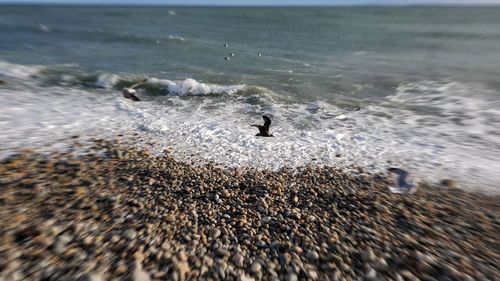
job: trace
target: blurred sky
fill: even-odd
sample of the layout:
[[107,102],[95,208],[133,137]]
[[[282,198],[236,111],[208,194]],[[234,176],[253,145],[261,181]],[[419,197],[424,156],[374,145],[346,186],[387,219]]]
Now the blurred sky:
[[0,0],[0,3],[64,3],[81,4],[85,3],[100,4],[154,4],[177,5],[348,5],[371,4],[386,4],[393,5],[416,4],[469,4],[473,5],[478,4],[500,4],[500,0],[276,0],[272,1],[266,0]]

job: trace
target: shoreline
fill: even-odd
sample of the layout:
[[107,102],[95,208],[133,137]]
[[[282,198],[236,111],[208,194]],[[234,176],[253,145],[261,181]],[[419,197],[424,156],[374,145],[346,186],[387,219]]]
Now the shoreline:
[[[0,280],[57,280],[61,279],[102,280],[184,280],[188,279],[245,280],[358,280],[406,280],[452,278],[467,280],[486,278],[493,280],[500,278],[499,265],[500,247],[496,237],[500,231],[500,196],[483,194],[457,189],[440,189],[421,185],[414,195],[399,195],[390,193],[386,176],[359,169],[358,173],[330,167],[284,168],[278,171],[221,168],[212,164],[194,165],[177,161],[170,154],[155,156],[126,144],[98,139],[86,153],[56,152],[42,154],[27,150],[4,159],[0,165],[0,214],[2,218],[0,228]],[[74,150],[86,150],[75,145]]]

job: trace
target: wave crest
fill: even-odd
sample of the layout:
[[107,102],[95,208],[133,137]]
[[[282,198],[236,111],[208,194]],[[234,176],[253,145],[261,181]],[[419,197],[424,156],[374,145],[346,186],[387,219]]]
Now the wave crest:
[[0,60],[0,76],[3,76],[11,78],[23,79],[27,79],[34,76],[38,74],[45,68],[44,66],[36,65],[25,65],[15,64],[7,62]]
[[150,85],[162,87],[167,91],[168,95],[182,96],[197,95],[208,95],[215,94],[219,95],[224,94],[234,94],[244,89],[246,85],[219,85],[215,84],[203,83],[199,82],[194,79],[190,78],[184,80],[178,81],[174,81],[163,79],[149,78],[146,83]]

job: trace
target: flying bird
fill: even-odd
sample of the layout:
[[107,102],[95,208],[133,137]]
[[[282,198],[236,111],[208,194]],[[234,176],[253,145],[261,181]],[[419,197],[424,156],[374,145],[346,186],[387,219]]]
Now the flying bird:
[[147,79],[144,79],[128,87],[123,88],[122,92],[124,97],[133,101],[140,101],[140,100],[135,94],[138,92],[134,89],[137,87],[141,85],[147,81]]
[[409,173],[406,171],[402,169],[398,168],[389,168],[388,171],[397,175],[397,177],[394,186],[389,187],[390,191],[394,193],[403,194],[411,194],[415,192],[417,188],[416,184],[409,182],[407,182],[407,180]]
[[122,91],[124,97],[133,101],[140,101],[140,100],[135,94],[137,93],[135,89],[129,88],[124,88]]
[[262,117],[264,120],[264,124],[262,125],[250,125],[259,129],[259,133],[255,135],[257,136],[268,137],[273,137],[273,135],[269,133],[269,128],[271,124],[271,119],[267,116],[263,115]]

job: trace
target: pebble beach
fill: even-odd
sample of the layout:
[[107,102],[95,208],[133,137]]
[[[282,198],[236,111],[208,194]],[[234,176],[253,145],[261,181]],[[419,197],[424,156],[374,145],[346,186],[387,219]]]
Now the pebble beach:
[[68,141],[70,150],[49,153],[26,149],[3,159],[0,168],[0,280],[130,280],[137,281],[160,280],[402,280],[500,280],[500,199],[498,195],[420,184],[416,193],[409,195],[392,194],[388,187],[392,181],[389,175],[374,173],[361,169],[307,166],[270,171],[245,168],[224,168],[212,163],[205,164],[183,163],[167,152],[157,155],[121,140],[94,140],[83,147],[77,138]]

